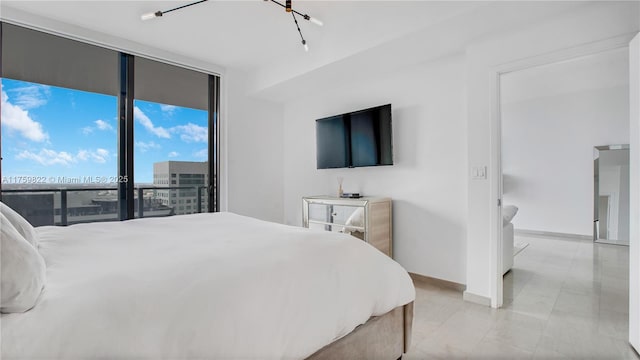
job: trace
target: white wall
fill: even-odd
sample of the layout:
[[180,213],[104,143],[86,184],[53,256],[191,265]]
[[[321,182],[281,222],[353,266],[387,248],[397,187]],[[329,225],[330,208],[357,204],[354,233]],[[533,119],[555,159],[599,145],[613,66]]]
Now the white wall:
[[598,42],[607,39],[611,42],[618,41],[616,36],[638,32],[638,3],[631,2],[621,3],[595,3],[565,15],[550,19],[545,23],[525,31],[508,33],[499,38],[472,46],[468,50],[468,81],[467,85],[468,113],[468,152],[469,166],[487,166],[489,171],[487,181],[468,180],[468,200],[469,216],[467,236],[467,293],[492,300],[492,306],[499,306],[501,290],[499,279],[497,238],[499,233],[499,210],[497,206],[500,172],[499,163],[495,162],[498,152],[496,110],[497,98],[497,73],[508,64],[515,65],[533,57],[541,64],[548,62],[560,52],[567,55],[577,53],[576,46],[589,44],[589,49],[597,50]]
[[226,171],[223,175],[227,186],[227,210],[236,213],[270,221],[283,222],[283,138],[283,108],[281,104],[252,97],[246,91],[246,80],[243,74],[229,69],[224,79],[227,91],[226,112],[223,116],[224,140],[226,147],[222,152],[224,159]]
[[[373,196],[388,196],[393,198],[394,257],[407,271],[465,284],[466,195],[465,188],[466,166],[466,138],[464,84],[464,60],[462,56],[454,56],[429,64],[406,68],[385,74],[371,74],[368,80],[352,82],[347,79],[331,88],[299,98],[291,93],[285,106],[284,135],[284,175],[285,223],[301,226],[301,198],[306,195],[335,194],[337,189],[337,176],[344,177],[344,191]],[[315,119],[387,103],[392,103],[394,160],[393,166],[346,169],[316,170]]]
[[[591,236],[593,225],[593,146],[629,143],[628,54],[626,50],[616,50],[570,61],[518,71],[501,76],[502,119],[502,158],[504,203],[518,205],[519,211],[513,222],[516,229],[542,231]],[[619,186],[618,180],[614,188]]]

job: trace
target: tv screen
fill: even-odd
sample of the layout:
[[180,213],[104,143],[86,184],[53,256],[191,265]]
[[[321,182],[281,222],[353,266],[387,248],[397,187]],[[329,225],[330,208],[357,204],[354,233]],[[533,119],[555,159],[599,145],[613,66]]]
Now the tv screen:
[[319,169],[387,165],[393,165],[392,142],[391,104],[381,106],[316,120],[317,168]]

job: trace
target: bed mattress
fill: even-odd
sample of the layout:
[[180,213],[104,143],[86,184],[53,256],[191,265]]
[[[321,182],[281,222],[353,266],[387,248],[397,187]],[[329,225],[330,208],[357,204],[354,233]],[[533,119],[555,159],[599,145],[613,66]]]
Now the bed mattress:
[[344,336],[371,317],[380,315],[414,300],[415,290],[406,271],[397,263],[366,243],[348,235],[313,230],[266,222],[229,213],[209,213],[162,218],[139,219],[120,222],[83,224],[66,227],[39,227],[40,251],[47,265],[47,284],[35,308],[23,314],[3,314],[1,318],[1,359],[59,358],[63,359],[116,358],[160,359],[165,358],[252,359],[303,359],[328,344]]

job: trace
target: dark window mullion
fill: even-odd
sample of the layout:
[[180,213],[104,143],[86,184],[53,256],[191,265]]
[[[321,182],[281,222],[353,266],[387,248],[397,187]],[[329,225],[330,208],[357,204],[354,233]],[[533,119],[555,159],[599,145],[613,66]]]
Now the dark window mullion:
[[220,145],[219,142],[219,116],[220,94],[220,79],[218,76],[208,75],[208,93],[209,97],[208,106],[208,159],[209,171],[208,196],[208,212],[218,212],[220,209],[220,203],[219,164]]
[[134,139],[133,135],[134,127],[134,113],[133,109],[134,95],[134,56],[120,52],[119,72],[120,80],[120,90],[118,98],[118,180],[118,198],[119,220],[133,219],[135,217],[134,208],[134,188],[135,186],[133,174]]

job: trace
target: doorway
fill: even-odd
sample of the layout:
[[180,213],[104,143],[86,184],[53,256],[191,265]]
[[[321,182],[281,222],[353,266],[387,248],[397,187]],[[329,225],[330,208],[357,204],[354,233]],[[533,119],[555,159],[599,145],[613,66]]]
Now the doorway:
[[[611,298],[624,298],[628,296],[628,286],[611,289],[610,284],[624,285],[628,279],[628,250],[611,250],[607,245],[593,244],[594,226],[600,224],[597,230],[608,239],[619,236],[621,222],[614,210],[619,208],[621,193],[606,189],[594,200],[593,148],[603,143],[628,143],[628,96],[628,54],[626,48],[618,48],[547,64],[499,74],[500,101],[502,182],[501,187],[502,221],[508,206],[516,206],[519,212],[511,221],[516,230],[513,237],[503,228],[501,241],[503,250],[513,243],[524,249],[512,258],[513,267],[503,279],[503,306],[522,309],[524,313],[543,319],[555,319],[574,310],[563,306],[572,301],[585,303],[585,313],[588,306],[603,306],[618,313],[628,311],[623,304],[608,304]],[[616,278],[610,279],[600,273],[603,266]],[[502,264],[509,263],[504,252]],[[627,336],[627,332],[616,335],[621,338]],[[599,286],[603,280],[608,286]]]
[[[632,33],[545,54],[508,62],[495,61],[484,70],[478,70],[473,74],[485,76],[485,84],[490,89],[488,99],[491,104],[491,114],[487,116],[490,121],[491,130],[490,147],[490,162],[492,166],[489,179],[488,194],[486,205],[490,206],[489,216],[482,217],[483,221],[488,221],[490,240],[490,276],[487,280],[490,286],[490,305],[495,308],[503,306],[502,245],[502,188],[503,184],[501,164],[502,150],[501,138],[500,85],[501,75],[520,70],[608,50],[624,48],[628,49],[630,58],[629,67],[629,78],[630,102],[629,111],[631,140],[630,193],[631,197],[630,210],[631,208],[629,259],[629,314],[628,318],[629,330],[629,341],[634,349],[640,349],[640,299],[638,293],[640,272],[639,267],[640,251],[638,217],[640,206],[639,186],[640,172],[638,167],[640,155],[639,147],[640,135],[640,66],[640,33]],[[480,103],[473,103],[472,109],[479,111],[483,109]],[[475,209],[474,216],[482,214]],[[473,92],[481,96],[482,92]],[[470,263],[475,267],[480,264]],[[477,83],[481,83],[479,77]]]

